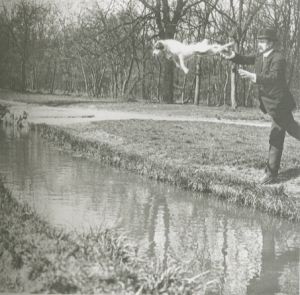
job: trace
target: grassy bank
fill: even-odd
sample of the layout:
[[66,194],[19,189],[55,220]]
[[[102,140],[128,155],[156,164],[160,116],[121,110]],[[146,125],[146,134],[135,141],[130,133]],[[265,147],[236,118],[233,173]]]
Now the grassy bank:
[[[82,114],[86,112],[87,108],[128,111],[169,116],[175,121],[135,120],[111,121],[103,121],[70,125],[66,127],[50,127],[45,125],[39,127],[44,136],[66,149],[77,152],[85,156],[92,156],[108,164],[143,174],[155,179],[172,183],[186,189],[210,193],[219,198],[245,206],[257,209],[294,220],[300,220],[300,210],[299,186],[300,176],[300,155],[299,142],[287,135],[278,184],[270,186],[263,186],[259,185],[267,159],[269,128],[264,128],[221,123],[222,119],[267,120],[257,109],[246,110],[241,108],[236,111],[224,108],[213,108],[189,105],[168,105],[137,103],[90,102],[85,98],[69,98],[47,95],[39,95],[10,93],[0,92],[0,97],[10,100],[28,102],[36,102],[49,105],[60,105],[78,103],[83,104]],[[218,117],[220,123],[176,121],[176,116],[184,116],[192,118],[203,117]]]
[[[209,193],[218,198],[280,216],[296,221],[300,221],[300,203],[298,199],[287,195],[283,185],[267,186],[259,186],[258,181],[262,174],[261,170],[265,164],[266,141],[263,139],[267,131],[253,127],[243,127],[206,123],[139,121],[131,120],[129,121],[113,121],[79,124],[67,127],[50,127],[42,124],[38,127],[43,137],[47,138],[63,148],[87,156],[95,158],[107,164],[143,174],[160,181],[165,181],[190,190]],[[288,141],[289,150],[284,159],[284,165],[291,167],[299,166],[299,151],[292,143]]]
[[[170,262],[169,268],[165,269],[142,257],[137,257],[135,247],[127,242],[125,238],[108,231],[92,230],[88,233],[80,234],[73,232],[66,232],[52,227],[40,219],[38,215],[27,206],[16,201],[3,185],[0,179],[0,212],[1,216],[0,231],[1,235],[0,246],[0,292],[65,293],[99,294],[204,294],[207,285],[204,280],[204,276],[188,278],[189,274],[182,267]],[[210,282],[210,288],[215,287]]]

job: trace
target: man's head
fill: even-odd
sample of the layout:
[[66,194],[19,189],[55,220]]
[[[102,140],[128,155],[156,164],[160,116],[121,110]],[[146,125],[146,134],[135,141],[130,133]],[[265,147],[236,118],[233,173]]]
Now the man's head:
[[258,36],[258,51],[261,53],[265,52],[273,48],[277,40],[278,40],[277,37],[275,29],[269,28],[265,28],[267,29],[262,29]]

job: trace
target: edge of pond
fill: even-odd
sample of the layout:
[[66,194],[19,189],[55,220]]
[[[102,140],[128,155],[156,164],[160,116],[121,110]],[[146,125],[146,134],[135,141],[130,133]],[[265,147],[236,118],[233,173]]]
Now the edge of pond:
[[158,162],[145,158],[134,152],[126,152],[116,149],[115,147],[97,140],[88,140],[67,130],[62,127],[44,124],[32,124],[31,128],[36,129],[41,136],[66,151],[80,153],[86,157],[91,157],[107,165],[116,167],[146,176],[161,182],[166,182],[184,189],[207,194],[212,195],[219,199],[242,206],[257,209],[263,212],[289,219],[288,220],[300,222],[300,204],[296,197],[287,197],[282,186],[262,186],[252,181],[247,181],[232,175],[200,167],[196,170],[172,166],[167,164],[162,161]]

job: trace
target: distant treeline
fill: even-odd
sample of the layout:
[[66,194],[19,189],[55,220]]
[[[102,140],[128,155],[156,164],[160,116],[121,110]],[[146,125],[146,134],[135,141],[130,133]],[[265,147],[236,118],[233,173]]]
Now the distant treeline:
[[[49,4],[39,4],[35,1],[21,0],[10,8],[2,6],[0,14],[0,87],[24,91],[88,95],[94,97],[124,100],[138,99],[164,101],[170,103],[175,101],[203,103],[210,105],[236,104],[244,106],[251,106],[255,104],[254,86],[234,75],[231,63],[223,60],[219,57],[194,58],[188,64],[190,71],[186,78],[181,70],[177,69],[173,62],[152,57],[153,42],[160,38],[174,38],[187,42],[195,42],[205,38],[222,43],[235,40],[237,50],[243,53],[252,53],[256,47],[256,37],[260,29],[270,25],[277,28],[280,40],[280,45],[286,56],[288,62],[287,79],[296,98],[300,95],[300,0],[201,0],[177,1],[165,0],[112,0],[109,8],[105,8],[96,2],[89,7],[83,7],[77,16],[64,14],[56,6]],[[237,95],[232,97],[232,91]]]

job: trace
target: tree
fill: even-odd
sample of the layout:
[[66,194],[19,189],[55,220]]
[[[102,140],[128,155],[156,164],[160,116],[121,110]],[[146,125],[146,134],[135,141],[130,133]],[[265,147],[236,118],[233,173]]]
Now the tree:
[[[251,25],[254,20],[256,15],[262,8],[265,3],[263,0],[257,1],[252,0],[245,2],[245,0],[230,0],[229,8],[219,7],[214,8],[221,16],[225,17],[227,22],[229,22],[229,26],[232,29],[227,31],[229,31],[228,37],[232,38],[235,42],[235,51],[239,52],[244,50],[244,43],[246,39],[248,31],[251,27]],[[233,109],[237,108],[237,83],[236,66],[233,64],[231,67],[231,105]]]
[[39,24],[43,22],[44,18],[47,13],[47,9],[43,5],[38,5],[29,1],[22,0],[16,4],[10,12],[4,7],[5,22],[5,26],[7,27],[10,37],[14,45],[14,49],[18,56],[21,67],[21,90],[24,91],[26,90],[27,77],[27,73],[28,69],[27,66],[30,58],[34,50],[36,45],[36,41],[38,37]]
[[[175,1],[161,0],[154,0],[150,1],[144,0],[139,0],[145,7],[151,11],[154,16],[158,31],[158,37],[161,39],[173,39],[177,31],[178,26],[188,11],[193,7],[204,1],[195,1],[179,0]],[[174,79],[174,63],[169,60],[165,60],[163,68],[163,91],[162,100],[167,103],[173,103],[174,95],[173,81]]]

